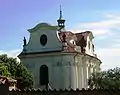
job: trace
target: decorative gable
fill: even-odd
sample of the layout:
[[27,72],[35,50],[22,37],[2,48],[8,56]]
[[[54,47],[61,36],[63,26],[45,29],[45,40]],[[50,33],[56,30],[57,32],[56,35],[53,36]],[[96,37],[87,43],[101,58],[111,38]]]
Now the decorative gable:
[[52,51],[56,51],[60,50],[58,51],[62,50],[62,45],[59,40],[57,36],[58,35],[57,32],[58,34],[57,30],[57,26],[53,26],[49,24],[45,23],[41,23],[37,25],[33,28],[28,30],[30,33],[30,38],[28,42],[29,43],[24,46],[24,50],[26,53],[37,52],[41,52]]

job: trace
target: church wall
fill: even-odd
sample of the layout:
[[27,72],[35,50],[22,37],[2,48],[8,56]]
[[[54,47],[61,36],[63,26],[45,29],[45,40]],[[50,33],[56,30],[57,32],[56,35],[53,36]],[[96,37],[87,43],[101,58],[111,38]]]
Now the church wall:
[[85,56],[82,56],[81,61],[82,61],[81,68],[81,72],[82,74],[81,73],[82,77],[82,88],[87,88],[87,60]]
[[71,64],[73,63],[73,57],[72,59],[73,55],[60,55],[59,57],[57,56],[54,57],[55,61],[54,59],[54,63],[53,67],[55,71],[54,72],[54,76],[50,76],[53,77],[54,77],[53,85],[58,85],[56,86],[52,86],[55,87],[58,89],[62,88],[61,89],[69,88],[70,84],[70,68],[71,70],[70,65]]
[[71,73],[70,71],[71,75],[71,88],[73,88],[75,90],[77,87],[77,77],[76,70],[76,66],[74,65],[75,66],[71,66]]
[[76,57],[76,54],[64,53],[50,53],[52,54],[47,54],[33,55],[29,56],[29,55],[24,58],[22,58],[23,64],[24,62],[26,67],[31,70],[35,78],[36,84],[35,82],[35,87],[38,88],[40,87],[39,82],[39,70],[41,65],[47,65],[49,69],[49,82],[52,89],[70,89],[70,88],[74,89],[79,88],[79,89],[86,88],[89,86],[87,85],[89,76],[91,75],[94,70],[95,72],[99,70],[99,66],[100,62],[91,57],[83,56],[78,54]]
[[85,56],[81,55],[77,55],[76,58],[77,69],[76,67],[77,71],[77,75],[76,79],[77,77],[77,82],[75,83],[77,83],[76,87],[80,89],[85,88],[87,88],[87,60]]
[[92,73],[94,72],[98,72],[99,70],[99,66],[100,62],[97,60],[89,56],[78,55],[76,58],[77,68],[77,72],[78,70],[77,75],[78,73],[77,78],[77,85],[78,83],[77,87],[80,89],[89,87],[88,86],[88,80]]
[[22,61],[29,70],[30,68],[30,72],[31,70],[35,78],[35,82],[36,82],[35,84],[37,88],[40,87],[39,82],[39,70],[41,65],[47,65],[49,70],[49,80],[50,84],[53,89],[61,89],[59,88],[63,89],[67,88],[68,89],[72,87],[73,89],[77,88],[77,74],[76,70],[77,70],[75,65],[74,62],[74,54],[53,54],[49,55],[43,55],[37,56],[39,55],[28,56],[24,58],[22,58]]
[[81,89],[82,89],[82,65],[80,63],[78,66],[78,70],[77,68],[78,72],[78,88]]

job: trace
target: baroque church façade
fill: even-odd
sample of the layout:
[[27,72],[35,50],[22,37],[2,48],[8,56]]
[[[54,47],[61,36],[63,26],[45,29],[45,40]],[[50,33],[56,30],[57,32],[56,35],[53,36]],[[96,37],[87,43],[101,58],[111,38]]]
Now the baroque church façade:
[[30,34],[30,38],[27,44],[25,37],[24,40],[23,50],[18,56],[23,64],[33,73],[35,81],[35,88],[42,88],[40,89],[47,87],[50,89],[78,89],[87,88],[88,86],[88,79],[92,72],[98,72],[100,69],[101,60],[97,58],[97,56],[94,52],[94,45],[92,41],[94,37],[91,31],[87,31],[78,33],[72,33],[75,31],[69,31],[65,30],[65,21],[62,17],[62,12],[60,9],[60,16],[58,20],[57,19],[58,24],[57,26],[53,26],[47,23],[41,23],[37,25],[33,28],[28,30]]

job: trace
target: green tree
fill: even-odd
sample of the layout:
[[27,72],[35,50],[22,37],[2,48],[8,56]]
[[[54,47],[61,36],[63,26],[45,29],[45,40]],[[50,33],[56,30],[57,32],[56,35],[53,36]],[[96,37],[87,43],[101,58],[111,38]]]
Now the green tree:
[[0,55],[0,61],[1,59],[2,63],[0,63],[0,75],[5,76],[7,76],[17,79],[18,83],[18,85],[17,85],[19,89],[21,89],[32,88],[34,84],[34,81],[33,76],[30,71],[29,72],[25,66],[23,66],[23,64],[18,62],[16,58],[9,57],[5,54],[2,55]]
[[97,72],[92,74],[88,81],[88,84],[91,89],[95,88],[98,89],[120,89],[120,68],[117,67],[113,69],[110,69],[106,71]]
[[22,89],[24,88],[25,89],[29,88],[33,88],[34,83],[33,79],[33,75],[28,71],[26,67],[25,67],[20,63],[17,67],[16,77],[19,83],[18,86],[21,90]]
[[6,63],[0,63],[0,75],[9,77],[10,75],[11,77],[11,73],[8,71],[8,67],[4,64]]

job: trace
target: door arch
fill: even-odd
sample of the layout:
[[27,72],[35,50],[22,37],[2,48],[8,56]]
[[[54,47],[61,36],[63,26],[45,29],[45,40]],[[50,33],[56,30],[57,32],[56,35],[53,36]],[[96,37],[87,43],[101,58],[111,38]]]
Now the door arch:
[[44,65],[43,64],[40,68],[40,85],[47,85],[49,82],[49,77],[48,70],[48,66]]

